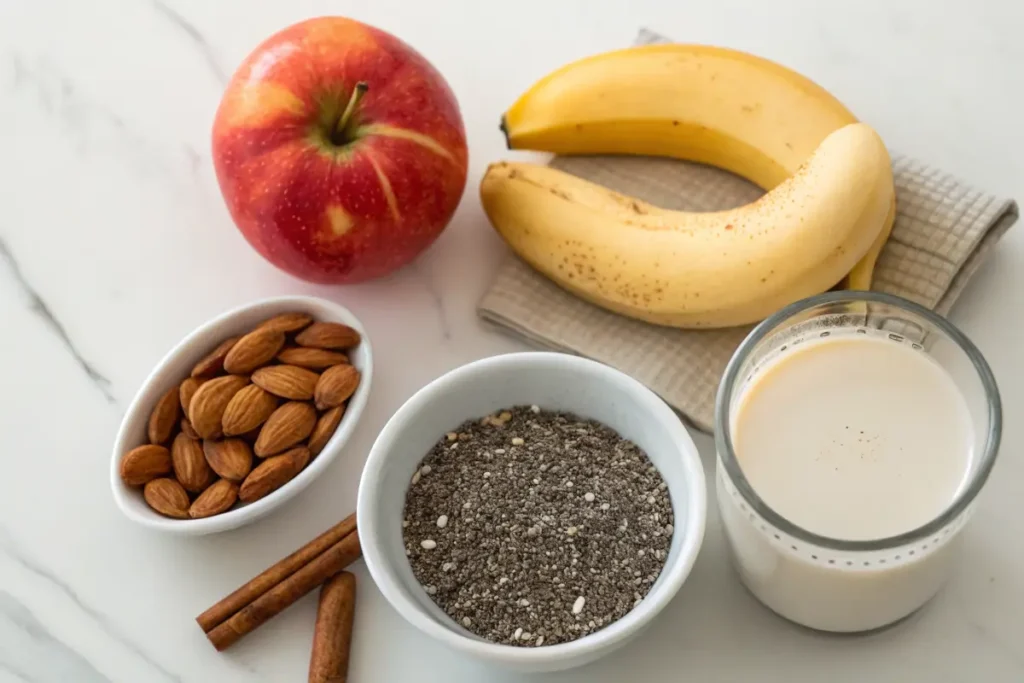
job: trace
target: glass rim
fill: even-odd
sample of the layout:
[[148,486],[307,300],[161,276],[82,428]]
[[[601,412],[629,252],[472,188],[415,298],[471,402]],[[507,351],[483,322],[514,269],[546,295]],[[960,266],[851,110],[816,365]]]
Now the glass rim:
[[[944,317],[903,297],[875,291],[839,290],[811,296],[784,307],[761,322],[748,334],[731,357],[721,381],[715,403],[714,434],[717,455],[737,490],[754,512],[781,531],[798,540],[832,551],[861,552],[880,551],[915,543],[940,531],[970,506],[986,483],[996,460],[1002,435],[1002,407],[998,386],[990,367],[980,351],[966,335]],[[937,328],[950,339],[968,356],[984,388],[989,417],[985,446],[980,462],[969,483],[946,508],[927,523],[902,533],[877,539],[859,540],[838,539],[812,532],[788,520],[765,503],[754,490],[742,472],[735,454],[730,429],[730,399],[739,376],[739,369],[755,347],[789,318],[818,306],[841,302],[886,304],[919,316]]]

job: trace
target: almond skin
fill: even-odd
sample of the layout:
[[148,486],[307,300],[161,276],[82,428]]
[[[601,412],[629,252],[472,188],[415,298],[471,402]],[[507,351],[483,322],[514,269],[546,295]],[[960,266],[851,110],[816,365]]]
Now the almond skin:
[[120,472],[122,480],[129,486],[141,486],[154,479],[170,473],[172,466],[170,451],[162,445],[146,444],[133,449],[124,455],[120,463]]
[[279,362],[314,370],[323,370],[332,366],[349,362],[348,356],[343,353],[321,349],[301,347],[283,349],[277,356]]
[[269,457],[253,469],[242,484],[239,493],[239,498],[242,502],[249,503],[264,497],[282,486],[293,478],[306,466],[310,458],[310,451],[305,447],[300,446],[289,450],[279,455]]
[[240,435],[255,429],[265,422],[278,405],[278,400],[262,388],[254,384],[249,384],[235,394],[226,406],[222,418],[222,429],[224,434],[228,436]]
[[198,378],[202,377],[207,378],[215,376],[224,371],[224,361],[228,353],[240,338],[236,336],[225,340],[210,353],[198,362],[191,371],[190,376],[194,378]]
[[270,329],[265,330],[257,329],[242,337],[230,350],[224,360],[224,368],[226,372],[233,374],[246,374],[273,360],[284,344],[285,338],[283,333]]
[[256,329],[261,330],[272,330],[286,334],[296,332],[310,325],[313,321],[312,316],[299,312],[290,312],[281,314],[273,317],[260,324]]
[[219,440],[204,440],[203,445],[203,450],[207,461],[212,470],[223,479],[236,482],[242,481],[250,472],[252,468],[252,450],[244,440],[237,438]]
[[145,486],[143,493],[145,501],[152,509],[165,516],[180,519],[188,519],[189,499],[187,493],[180,483],[174,479],[168,478],[160,478],[149,481]]
[[187,491],[196,493],[201,492],[209,485],[213,478],[211,470],[206,460],[203,449],[198,441],[191,438],[184,433],[179,433],[172,442],[171,453],[174,474],[177,479]]
[[220,479],[208,487],[192,504],[188,511],[189,516],[195,519],[209,517],[226,511],[234,505],[238,498],[239,484],[225,479]]
[[316,412],[312,406],[303,402],[292,401],[284,404],[275,410],[261,429],[254,448],[256,455],[260,457],[266,457],[280,453],[306,439],[311,433],[315,425],[317,418]]
[[282,398],[294,400],[308,400],[312,398],[319,376],[316,372],[300,367],[291,365],[278,365],[260,368],[253,373],[251,377],[252,382],[266,391]]
[[345,405],[340,405],[325,412],[320,416],[308,441],[308,447],[312,455],[315,456],[319,454],[336,430],[345,412]]
[[189,410],[189,406],[192,398],[199,387],[206,380],[199,378],[189,377],[182,382],[179,389],[179,394],[180,404],[183,412],[186,416]]
[[179,394],[179,386],[175,385],[164,394],[157,402],[149,418],[147,430],[149,441],[153,444],[162,444],[168,442],[175,429],[180,417]]
[[198,388],[190,403],[188,418],[194,429],[202,438],[214,438],[220,435],[222,431],[222,417],[228,404],[235,394],[248,384],[248,380],[244,377],[229,375],[207,381]]
[[181,432],[190,438],[198,440],[202,437],[195,431],[187,417],[182,417],[180,424],[180,428]]
[[302,330],[294,339],[299,346],[336,350],[344,350],[358,345],[361,339],[359,333],[351,327],[340,323],[326,322],[317,322]]
[[360,373],[356,368],[350,365],[339,365],[328,369],[321,375],[315,389],[315,404],[318,410],[326,410],[340,405],[353,395],[360,382]]

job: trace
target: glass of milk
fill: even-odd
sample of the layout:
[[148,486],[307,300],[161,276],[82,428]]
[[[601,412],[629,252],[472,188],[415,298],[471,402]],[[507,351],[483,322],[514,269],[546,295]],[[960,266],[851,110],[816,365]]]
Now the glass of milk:
[[958,536],[994,464],[1001,434],[1001,406],[996,381],[974,343],[941,316],[903,299],[878,292],[829,292],[789,306],[758,325],[735,352],[720,385],[716,406],[717,498],[733,559],[743,583],[762,603],[785,618],[814,629],[836,632],[859,632],[883,627],[911,614],[935,595],[948,575]]

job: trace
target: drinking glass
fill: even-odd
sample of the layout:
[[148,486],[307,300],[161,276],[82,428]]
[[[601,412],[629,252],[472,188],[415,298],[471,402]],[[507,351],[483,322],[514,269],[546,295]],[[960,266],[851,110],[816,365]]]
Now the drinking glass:
[[[1001,437],[1001,404],[995,378],[978,349],[962,332],[936,313],[900,297],[876,292],[835,291],[815,296],[790,305],[759,324],[740,345],[728,365],[717,395],[715,422],[717,498],[730,551],[741,581],[761,602],[784,618],[814,629],[835,632],[859,632],[881,628],[908,616],[935,595],[949,574],[959,536],[992,469]],[[733,430],[736,407],[747,386],[765,364],[802,343],[839,333],[869,335],[929,355],[947,371],[966,401],[974,429],[974,456],[965,486],[947,508],[924,525],[892,537],[863,540],[834,539],[808,531],[776,512],[759,497],[744,475],[734,452]]]

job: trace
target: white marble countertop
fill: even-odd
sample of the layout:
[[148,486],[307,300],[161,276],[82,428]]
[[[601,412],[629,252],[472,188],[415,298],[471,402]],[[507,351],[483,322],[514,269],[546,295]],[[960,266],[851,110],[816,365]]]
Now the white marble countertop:
[[[192,619],[204,608],[353,509],[359,470],[377,431],[397,407],[426,381],[463,362],[522,347],[480,325],[473,311],[504,249],[481,215],[475,186],[486,163],[505,154],[497,116],[533,80],[569,59],[628,44],[642,23],[680,39],[739,47],[786,63],[827,86],[898,149],[942,167],[991,192],[1024,198],[1024,130],[1021,125],[1024,10],[1016,3],[988,0],[821,3],[817,0],[678,2],[379,0],[367,3],[173,0],[6,0],[0,4],[0,313],[3,323],[0,499],[0,683],[305,681],[315,609],[310,596],[222,655],[211,648]],[[340,11],[394,32],[426,54],[448,78],[462,103],[471,149],[470,184],[452,226],[415,265],[383,281],[346,288],[311,287],[274,270],[250,249],[230,223],[213,177],[209,147],[210,124],[227,74],[258,41],[297,19]],[[128,523],[114,507],[108,484],[109,449],[124,409],[152,365],[190,329],[222,310],[252,299],[283,293],[315,293],[345,303],[367,324],[376,349],[377,371],[369,406],[345,455],[293,503],[252,527],[198,540],[164,536]],[[985,352],[1001,384],[1007,420],[1003,454],[964,540],[965,554],[949,586],[928,607],[895,629],[866,637],[838,638],[807,633],[771,615],[742,590],[727,564],[717,513],[712,505],[706,543],[689,581],[652,629],[636,643],[589,668],[536,679],[562,683],[609,681],[1024,681],[1024,445],[1017,421],[1024,399],[1024,230],[1007,237],[951,315]],[[406,624],[383,602],[360,563],[361,592],[351,682],[516,681],[523,677],[489,669],[444,650]],[[697,435],[707,468],[713,460],[710,440]]]

